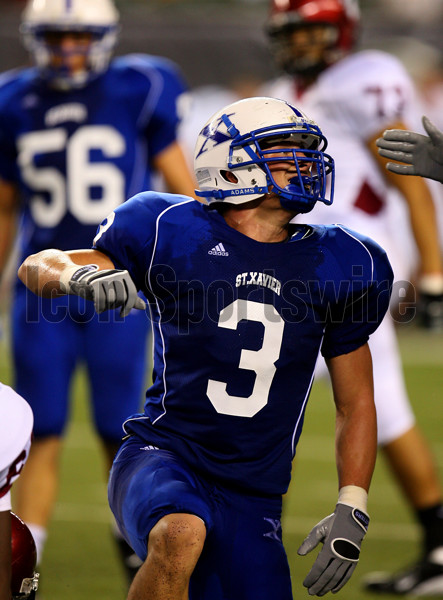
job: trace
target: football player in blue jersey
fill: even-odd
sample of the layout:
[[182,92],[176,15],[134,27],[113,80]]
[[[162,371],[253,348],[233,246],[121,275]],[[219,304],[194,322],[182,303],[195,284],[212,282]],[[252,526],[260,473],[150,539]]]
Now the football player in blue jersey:
[[393,274],[384,250],[370,239],[341,226],[293,224],[294,215],[311,211],[317,202],[333,202],[334,161],[325,151],[328,143],[317,124],[293,106],[275,98],[257,97],[238,101],[217,112],[202,129],[196,144],[195,171],[204,204],[185,196],[151,192],[138,194],[111,212],[100,226],[91,249],[67,251],[47,250],[28,257],[19,269],[19,277],[34,293],[48,297],[66,294],[91,299],[98,313],[117,307],[124,313],[144,306],[137,292],[142,290],[150,306],[154,335],[153,383],[147,391],[144,412],[131,415],[124,423],[125,438],[112,467],[108,488],[110,505],[123,534],[143,562],[130,587],[128,600],[190,599],[195,600],[290,600],[292,596],[290,570],[282,542],[281,519],[282,497],[289,485],[292,461],[300,435],[319,351],[326,357],[333,384],[337,423],[336,434],[338,501],[332,513],[315,525],[298,550],[303,557],[321,542],[322,547],[303,583],[313,596],[340,590],[354,572],[368,525],[367,496],[376,456],[377,440],[369,336],[379,325],[388,307]]
[[[175,135],[186,95],[186,84],[178,67],[166,59],[143,55],[131,55],[110,59],[119,34],[119,15],[111,0],[30,0],[24,10],[21,27],[24,42],[35,61],[35,67],[6,72],[0,79],[0,273],[4,266],[13,241],[16,219],[20,214],[19,251],[22,256],[50,247],[68,249],[88,246],[99,224],[107,214],[135,193],[152,188],[153,171],[159,172],[172,192],[193,194],[195,184]],[[79,298],[60,299],[58,306],[34,297],[18,281],[13,302],[12,335],[16,390],[31,403],[35,417],[35,438],[27,469],[17,490],[16,510],[28,524],[37,542],[39,561],[57,491],[58,467],[62,438],[67,421],[69,384],[77,364],[82,361],[86,365],[91,389],[94,422],[105,449],[109,468],[119,444],[122,418],[141,403],[145,376],[145,348],[150,322],[146,313],[131,314],[125,319],[114,313],[99,317]]]

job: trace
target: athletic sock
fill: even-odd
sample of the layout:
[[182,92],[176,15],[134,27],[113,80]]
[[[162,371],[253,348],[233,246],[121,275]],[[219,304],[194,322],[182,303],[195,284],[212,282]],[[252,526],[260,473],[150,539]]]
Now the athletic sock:
[[443,547],[443,506],[441,502],[433,506],[415,511],[424,531],[424,549],[426,555],[430,554],[435,548]]
[[28,527],[34,539],[36,547],[37,555],[37,565],[41,564],[42,557],[45,544],[47,537],[47,529],[43,526],[27,522],[26,524]]

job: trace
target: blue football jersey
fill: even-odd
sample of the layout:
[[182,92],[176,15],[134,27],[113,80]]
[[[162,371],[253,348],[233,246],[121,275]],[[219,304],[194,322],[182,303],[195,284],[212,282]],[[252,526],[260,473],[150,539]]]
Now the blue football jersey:
[[284,243],[260,243],[229,227],[216,210],[185,197],[149,192],[137,195],[115,210],[102,224],[95,239],[95,248],[110,256],[117,268],[127,268],[138,288],[144,292],[150,303],[154,333],[153,384],[147,391],[144,415],[132,415],[123,426],[127,433],[135,432],[149,444],[176,452],[198,471],[226,484],[265,494],[284,493],[289,484],[292,460],[299,437],[319,351],[327,358],[348,353],[364,344],[383,318],[388,306],[392,281],[392,271],[385,252],[374,242],[341,226],[298,226],[290,240]]
[[45,248],[75,249],[89,247],[99,224],[109,213],[128,198],[143,190],[152,189],[150,160],[175,140],[186,85],[181,73],[175,64],[166,59],[143,55],[130,55],[114,59],[108,70],[83,88],[64,92],[49,88],[39,77],[37,69],[31,68],[8,72],[0,78],[0,177],[19,186],[23,210],[21,243],[23,257]]

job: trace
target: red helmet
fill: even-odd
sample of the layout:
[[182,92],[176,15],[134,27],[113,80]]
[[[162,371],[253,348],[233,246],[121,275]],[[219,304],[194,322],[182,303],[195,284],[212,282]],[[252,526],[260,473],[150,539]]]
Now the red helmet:
[[[334,62],[353,48],[357,38],[359,18],[359,11],[358,0],[271,0],[270,13],[267,25],[267,32],[273,42],[280,46],[290,31],[297,27],[319,24],[328,25],[335,30],[335,34],[332,38],[323,62],[324,67]],[[298,72],[297,65],[289,65],[289,56],[281,56],[281,48],[276,47],[275,55],[278,63],[285,70],[293,73]]]
[[11,512],[11,524],[12,566],[11,588],[13,599],[25,599],[33,596],[38,587],[38,582],[39,574],[35,572],[37,557],[35,542],[28,527],[18,516]]

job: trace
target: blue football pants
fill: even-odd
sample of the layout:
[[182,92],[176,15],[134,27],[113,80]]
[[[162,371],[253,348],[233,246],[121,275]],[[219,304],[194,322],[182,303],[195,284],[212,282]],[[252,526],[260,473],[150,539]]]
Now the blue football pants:
[[289,566],[282,542],[281,519],[282,502],[280,497],[265,498],[240,493],[226,488],[197,475],[176,455],[168,451],[153,448],[137,436],[131,436],[121,447],[115,459],[110,475],[108,494],[110,505],[122,533],[141,559],[146,559],[149,532],[159,519],[170,513],[189,513],[197,515],[205,522],[207,533],[204,548],[190,582],[190,600],[291,600],[292,596]]

